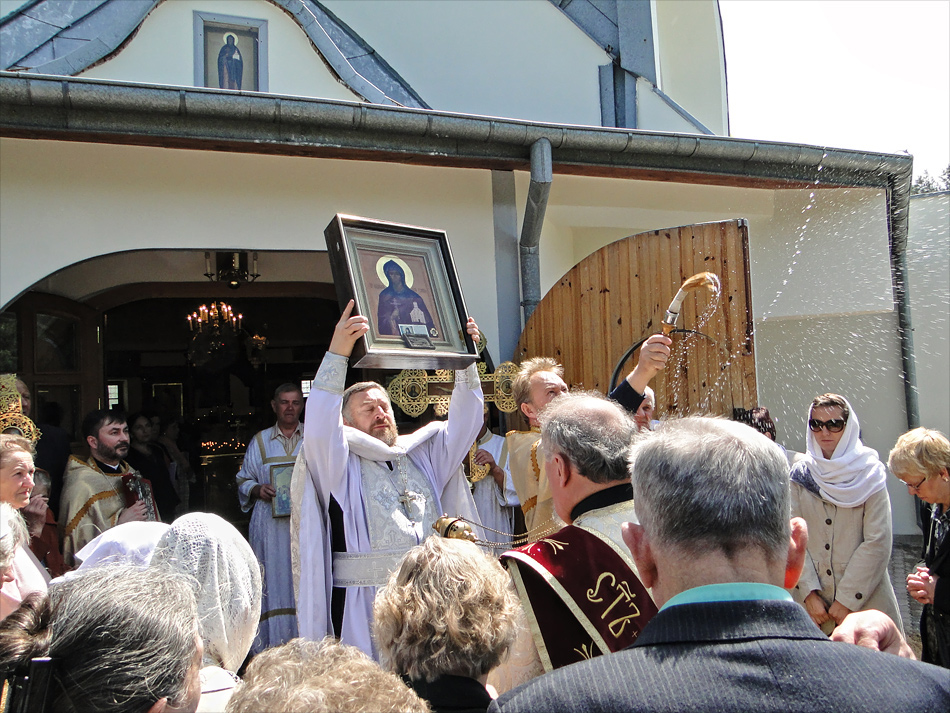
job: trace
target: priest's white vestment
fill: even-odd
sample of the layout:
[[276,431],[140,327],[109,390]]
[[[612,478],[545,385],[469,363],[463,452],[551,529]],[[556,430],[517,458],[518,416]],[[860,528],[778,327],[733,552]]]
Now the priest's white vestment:
[[[377,587],[383,585],[405,552],[431,535],[434,518],[444,513],[477,521],[475,505],[460,465],[476,438],[483,422],[483,396],[475,365],[457,372],[447,421],[429,423],[411,435],[399,436],[393,448],[361,431],[343,425],[341,409],[348,359],[327,352],[314,380],[306,406],[304,444],[295,468],[292,486],[293,507],[291,529],[299,635],[316,640],[333,633],[330,612],[332,586],[346,586],[345,606],[340,639],[377,658],[372,638],[372,608]],[[332,496],[342,509],[347,553],[331,553],[328,508]]]

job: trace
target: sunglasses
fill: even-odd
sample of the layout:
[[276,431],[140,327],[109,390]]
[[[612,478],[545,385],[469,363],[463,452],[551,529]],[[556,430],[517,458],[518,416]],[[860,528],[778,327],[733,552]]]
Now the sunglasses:
[[826,421],[822,421],[818,419],[811,418],[808,422],[808,425],[811,431],[816,433],[820,432],[823,427],[832,433],[837,433],[842,431],[847,423],[846,419],[830,419]]

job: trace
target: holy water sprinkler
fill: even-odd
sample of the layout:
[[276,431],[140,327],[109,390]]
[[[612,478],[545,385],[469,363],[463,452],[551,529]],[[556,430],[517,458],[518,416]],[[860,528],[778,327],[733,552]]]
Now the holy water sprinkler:
[[687,293],[695,291],[704,287],[714,294],[720,292],[720,280],[716,274],[709,272],[704,272],[693,275],[684,282],[671,302],[661,325],[662,332],[666,337],[675,329],[683,302]]

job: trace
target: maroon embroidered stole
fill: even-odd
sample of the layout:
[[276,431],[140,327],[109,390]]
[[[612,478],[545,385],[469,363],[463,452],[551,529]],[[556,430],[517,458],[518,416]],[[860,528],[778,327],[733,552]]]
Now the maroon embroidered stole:
[[658,610],[644,586],[629,565],[611,545],[589,531],[570,525],[556,533],[526,546],[503,553],[502,560],[512,573],[521,597],[543,665],[549,670],[624,648],[632,643]]

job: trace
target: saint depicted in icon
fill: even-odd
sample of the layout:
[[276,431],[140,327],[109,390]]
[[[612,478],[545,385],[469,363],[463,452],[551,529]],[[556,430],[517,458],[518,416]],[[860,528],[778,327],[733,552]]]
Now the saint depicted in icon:
[[243,60],[241,52],[237,46],[237,36],[230,32],[225,34],[225,43],[219,51],[217,60],[219,88],[240,90],[242,86],[243,70]]
[[432,317],[424,300],[418,293],[411,289],[412,280],[411,271],[407,280],[406,269],[395,260],[386,256],[379,261],[387,260],[383,263],[381,272],[388,284],[380,293],[377,314],[377,325],[380,335],[401,336],[400,325],[423,325],[427,334],[435,339],[440,336],[433,323]]

